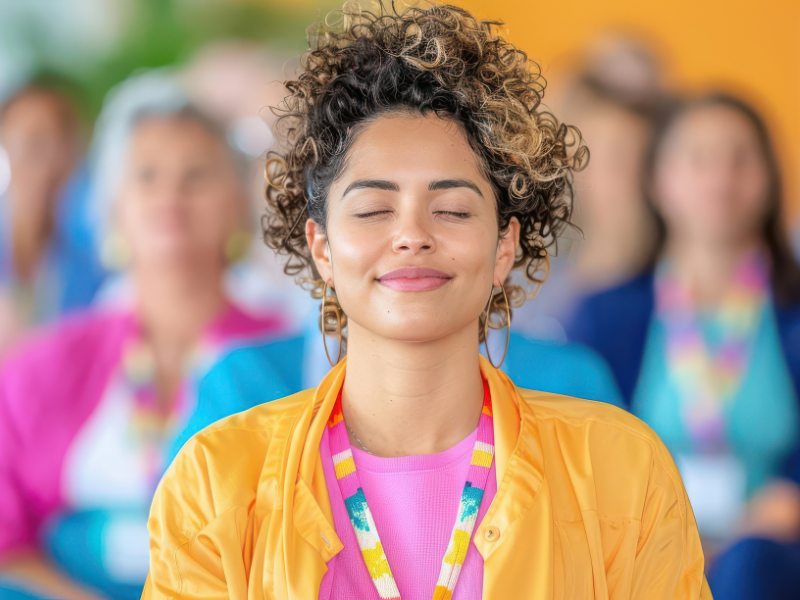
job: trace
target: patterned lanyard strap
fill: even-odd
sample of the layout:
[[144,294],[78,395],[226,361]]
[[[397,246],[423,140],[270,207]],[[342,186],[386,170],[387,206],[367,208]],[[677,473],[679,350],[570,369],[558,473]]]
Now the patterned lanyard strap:
[[[381,600],[400,600],[400,594],[364,494],[354,460],[343,416],[340,391],[328,424],[331,453],[339,486],[365,563]],[[477,432],[477,437],[466,481],[462,493],[456,520],[442,564],[433,596],[433,600],[448,600],[452,597],[461,569],[464,564],[494,456],[494,442],[492,408],[488,387],[484,381],[484,401]]]
[[769,275],[766,261],[757,254],[744,259],[735,271],[734,278],[720,303],[710,315],[704,316],[691,291],[680,278],[670,263],[662,262],[657,271],[656,288],[656,302],[658,313],[665,326],[667,337],[667,362],[670,377],[675,383],[679,394],[684,421],[695,443],[702,447],[716,445],[725,438],[725,411],[740,386],[751,354],[753,341],[760,325],[760,317],[769,295]]

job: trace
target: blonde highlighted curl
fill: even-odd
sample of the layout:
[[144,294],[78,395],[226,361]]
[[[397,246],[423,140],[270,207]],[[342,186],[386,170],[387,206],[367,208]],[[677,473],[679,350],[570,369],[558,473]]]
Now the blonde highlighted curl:
[[[380,115],[397,112],[425,115],[432,113],[461,125],[495,194],[500,232],[506,231],[512,216],[520,220],[521,232],[514,269],[504,285],[512,308],[520,306],[532,295],[523,283],[541,284],[549,263],[547,250],[570,223],[573,202],[572,173],[586,165],[589,153],[576,128],[559,123],[551,113],[540,109],[546,83],[538,66],[496,32],[501,23],[476,20],[469,12],[454,6],[433,4],[399,10],[381,5],[373,12],[362,10],[360,4],[352,1],[309,30],[310,48],[301,58],[301,75],[285,84],[289,93],[280,108],[277,129],[283,150],[269,153],[266,166],[268,214],[263,219],[265,243],[289,259],[284,272],[301,279],[317,299],[323,290],[305,238],[304,223],[310,217],[325,229],[327,192],[344,167],[347,152],[364,126]],[[508,323],[501,293],[491,304],[489,327],[503,327]],[[514,272],[524,274],[522,283],[511,283]]]

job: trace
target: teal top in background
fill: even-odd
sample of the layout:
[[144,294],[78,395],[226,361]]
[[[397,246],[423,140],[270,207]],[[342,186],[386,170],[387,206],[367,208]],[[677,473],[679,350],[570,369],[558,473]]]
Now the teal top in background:
[[[746,371],[742,378],[740,387],[726,407],[726,439],[731,453],[743,464],[746,474],[748,494],[752,492],[772,477],[780,474],[783,460],[795,448],[800,426],[800,418],[794,386],[782,349],[773,307],[769,302],[763,310],[752,345]],[[659,435],[673,455],[694,453],[693,445],[681,414],[680,396],[669,374],[666,351],[667,337],[664,323],[655,315],[651,321],[646,344],[641,373],[632,400],[632,411],[649,425]],[[706,335],[713,335],[709,321],[701,324]]]
[[[329,368],[326,362],[320,370],[319,361],[325,357],[319,330],[309,326],[304,334],[266,345],[233,352],[214,368],[201,383],[197,408],[185,432],[177,441],[171,454],[170,460],[191,436],[217,420],[260,404],[284,397],[318,384],[321,374]],[[611,403],[622,407],[622,398],[610,369],[599,355],[588,348],[575,344],[557,344],[537,341],[511,333],[508,352],[503,368],[518,387],[555,393]]]

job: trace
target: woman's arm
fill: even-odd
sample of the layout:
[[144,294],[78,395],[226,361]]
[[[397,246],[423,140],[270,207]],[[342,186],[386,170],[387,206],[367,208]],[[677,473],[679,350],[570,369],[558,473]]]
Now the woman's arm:
[[633,572],[630,598],[654,600],[713,600],[704,574],[705,562],[695,519],[677,468],[665,447],[658,441],[651,469]]
[[100,600],[101,596],[95,594],[77,584],[46,561],[40,554],[33,552],[28,552],[8,559],[0,566],[0,575],[31,593],[41,595],[48,598],[56,598],[64,600]]
[[[244,539],[248,521],[246,505],[224,507],[227,503],[214,495],[213,475],[206,449],[196,435],[180,452],[160,483],[152,505],[148,526],[151,541],[150,570],[143,596],[147,599],[216,600],[246,600],[248,585],[243,553]],[[246,483],[240,480],[241,487],[246,487]]]

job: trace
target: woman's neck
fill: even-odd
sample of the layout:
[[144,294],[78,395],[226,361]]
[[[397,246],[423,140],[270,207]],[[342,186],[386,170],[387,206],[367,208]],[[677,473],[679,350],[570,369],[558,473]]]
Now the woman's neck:
[[142,268],[133,272],[134,285],[137,292],[137,314],[145,337],[154,354],[157,366],[156,386],[160,397],[166,402],[173,397],[182,380],[184,360],[200,339],[204,328],[222,309],[225,303],[221,269],[151,269]]
[[744,258],[759,251],[763,244],[755,238],[733,242],[716,242],[712,240],[673,240],[668,243],[664,256],[673,262],[675,272],[679,273],[691,290],[698,303],[702,305],[715,305],[719,303],[730,285],[737,269]]
[[359,446],[359,439],[372,454],[386,457],[412,455],[435,454],[448,449],[467,437],[477,427],[482,409],[483,387],[479,364],[477,323],[443,339],[421,343],[400,342],[379,337],[351,322],[349,326],[347,371],[343,391],[343,411],[353,445]]

